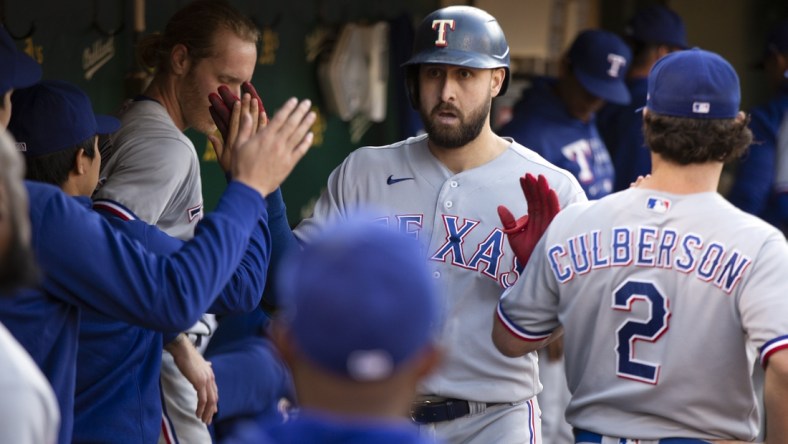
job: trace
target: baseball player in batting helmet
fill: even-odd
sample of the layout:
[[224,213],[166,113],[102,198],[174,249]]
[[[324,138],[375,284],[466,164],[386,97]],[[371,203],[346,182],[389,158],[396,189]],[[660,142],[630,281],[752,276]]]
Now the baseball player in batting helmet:
[[[500,26],[492,15],[471,6],[450,6],[429,14],[417,28],[412,57],[404,64],[412,107],[417,108],[427,134],[382,147],[361,147],[349,155],[330,175],[325,193],[318,199],[312,216],[299,224],[294,233],[305,243],[320,238],[320,227],[337,219],[346,219],[358,208],[373,204],[378,207],[373,216],[378,222],[420,240],[430,272],[445,301],[447,322],[439,334],[439,343],[446,353],[446,363],[420,384],[410,414],[423,433],[450,442],[482,443],[501,442],[541,442],[539,410],[535,396],[540,391],[535,354],[519,360],[507,359],[496,351],[488,333],[493,320],[484,310],[491,310],[500,293],[518,279],[520,265],[525,263],[548,218],[561,206],[586,199],[575,178],[511,139],[499,137],[490,128],[490,109],[493,98],[505,92],[509,81],[509,48]],[[511,211],[529,215],[516,220]]]

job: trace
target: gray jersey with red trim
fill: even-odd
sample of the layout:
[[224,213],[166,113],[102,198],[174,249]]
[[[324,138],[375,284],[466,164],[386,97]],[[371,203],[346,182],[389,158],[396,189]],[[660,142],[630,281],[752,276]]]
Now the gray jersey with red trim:
[[303,221],[294,231],[301,240],[308,241],[326,221],[340,219],[361,208],[372,205],[378,208],[374,215],[392,227],[419,239],[422,243],[432,272],[445,300],[447,319],[441,338],[447,356],[439,371],[419,388],[420,393],[485,402],[512,402],[532,398],[539,390],[535,353],[521,359],[508,359],[497,352],[491,340],[492,314],[503,289],[518,280],[514,255],[500,227],[497,206],[502,203],[518,216],[526,213],[526,204],[518,179],[527,172],[545,175],[549,183],[556,191],[562,205],[586,199],[582,189],[571,174],[552,165],[533,152],[513,142],[508,149],[495,159],[479,167],[456,174],[450,171],[429,152],[425,135],[388,146],[361,148],[352,153],[330,176],[327,189],[317,202],[313,216]]
[[574,426],[610,436],[646,439],[673,437],[751,440],[757,435],[759,422],[756,399],[750,375],[759,353],[762,365],[774,351],[788,346],[788,284],[785,279],[788,261],[788,245],[782,233],[761,220],[737,209],[716,193],[676,195],[644,189],[629,189],[593,202],[572,205],[558,214],[541,240],[519,282],[502,295],[497,315],[513,334],[524,340],[542,340],[560,324],[565,328],[564,348],[567,379],[572,396],[566,418]]
[[120,203],[134,212],[140,219],[157,226],[171,236],[186,240],[191,239],[196,224],[203,216],[203,209],[199,160],[192,142],[175,125],[164,107],[152,100],[140,100],[129,104],[121,113],[122,127],[111,137],[112,155],[102,167],[100,187],[94,197],[98,199],[109,199]]

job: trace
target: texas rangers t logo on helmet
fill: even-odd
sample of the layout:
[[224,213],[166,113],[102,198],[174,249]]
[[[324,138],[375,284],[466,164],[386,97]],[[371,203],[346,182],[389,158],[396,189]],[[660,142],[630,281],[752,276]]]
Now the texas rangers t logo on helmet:
[[446,38],[446,26],[448,25],[452,32],[455,28],[455,19],[437,19],[432,21],[432,28],[433,30],[437,29],[438,33],[437,39],[435,42],[435,46],[444,47],[448,45]]

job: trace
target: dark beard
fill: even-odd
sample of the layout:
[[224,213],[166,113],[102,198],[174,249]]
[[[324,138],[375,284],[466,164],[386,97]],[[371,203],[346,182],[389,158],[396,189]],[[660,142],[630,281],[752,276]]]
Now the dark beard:
[[[445,103],[437,105],[430,114],[426,114],[423,110],[420,110],[420,117],[431,142],[440,147],[449,149],[462,147],[474,140],[478,137],[488,118],[492,102],[488,102],[484,105],[471,112],[466,118],[452,105]],[[431,117],[442,111],[453,111],[460,119],[460,123],[459,128],[449,128],[434,124]]]

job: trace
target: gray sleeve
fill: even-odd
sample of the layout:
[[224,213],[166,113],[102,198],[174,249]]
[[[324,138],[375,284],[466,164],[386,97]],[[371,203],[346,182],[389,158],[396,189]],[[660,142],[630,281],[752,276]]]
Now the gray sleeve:
[[559,326],[557,314],[558,308],[558,285],[549,265],[547,246],[547,232],[535,247],[535,252],[524,269],[523,273],[514,285],[505,291],[501,297],[499,308],[499,314],[511,332],[526,341],[539,341],[547,338],[553,330]]
[[784,278],[788,270],[788,245],[782,235],[775,230],[774,234],[761,248],[758,254],[752,261],[746,283],[739,290],[740,294],[738,304],[743,327],[751,344],[762,352],[764,344],[779,338],[788,337],[788,284]]

